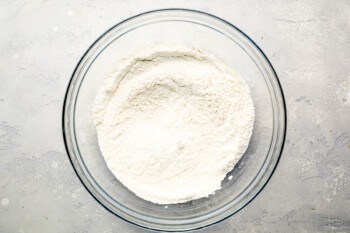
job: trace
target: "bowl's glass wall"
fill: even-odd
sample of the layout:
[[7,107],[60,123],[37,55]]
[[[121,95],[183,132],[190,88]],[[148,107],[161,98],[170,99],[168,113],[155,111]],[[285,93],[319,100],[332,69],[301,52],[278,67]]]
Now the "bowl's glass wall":
[[[177,10],[155,12],[136,17],[112,29],[95,43],[79,64],[75,73],[68,91],[66,103],[64,125],[67,147],[73,163],[78,174],[86,186],[98,200],[113,212],[122,217],[139,225],[161,230],[184,230],[201,227],[218,221],[237,211],[253,198],[266,182],[277,162],[283,142],[284,134],[284,117],[283,98],[273,70],[263,56],[245,36],[231,26],[217,19],[204,14],[189,11]],[[155,43],[170,44],[185,44],[205,49],[220,58],[242,76],[247,82],[251,89],[256,114],[253,133],[248,149],[237,165],[226,177],[222,184],[222,189],[207,198],[203,198],[182,204],[168,205],[160,205],[145,201],[132,193],[116,179],[108,169],[99,150],[96,132],[93,122],[91,111],[95,96],[106,76],[110,75],[114,67],[118,65],[118,60],[126,56],[135,50],[150,46]]]

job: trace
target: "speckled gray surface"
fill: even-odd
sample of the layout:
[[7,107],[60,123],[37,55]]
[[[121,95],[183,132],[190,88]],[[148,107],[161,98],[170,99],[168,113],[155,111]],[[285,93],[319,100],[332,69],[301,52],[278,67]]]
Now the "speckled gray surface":
[[72,72],[79,59],[91,43],[103,32],[121,20],[138,13],[158,8],[177,7],[197,9],[215,14],[231,22],[243,30],[261,47],[275,67],[286,97],[288,124],[286,143],[280,162],[271,180],[255,200],[233,217],[201,232],[350,232],[350,34],[350,0],[329,1],[301,0],[276,1],[272,0],[254,1],[194,1],[176,0],[125,1],[105,0],[99,1],[81,0],[73,1],[45,0],[41,1],[1,0],[0,5],[0,128],[0,232],[36,233],[40,232],[51,233],[74,232],[78,233],[145,232],[145,230],[132,226],[105,210],[84,188],[75,174],[65,151],[61,130],[61,113],[65,91]]

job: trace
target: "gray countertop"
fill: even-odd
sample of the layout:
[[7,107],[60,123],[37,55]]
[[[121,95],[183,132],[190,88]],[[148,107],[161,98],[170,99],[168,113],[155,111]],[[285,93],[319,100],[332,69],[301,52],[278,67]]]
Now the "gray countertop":
[[86,49],[103,32],[123,19],[142,12],[160,8],[179,7],[196,9],[214,14],[227,20],[237,26],[250,36],[265,52],[278,74],[286,99],[288,123],[286,143],[281,159],[273,176],[262,192],[244,209],[227,220],[199,232],[350,232],[350,22],[350,0],[329,1],[301,0],[276,1],[272,0],[255,1],[163,0],[140,1],[106,0],[99,1],[81,0],[74,1],[46,0],[39,1],[3,0],[0,4],[0,216],[0,232],[9,233],[51,233],[74,232],[79,233],[144,232],[146,231],[125,222],[103,208],[84,188],[75,173],[66,153],[62,136],[61,124],[62,106],[67,85],[74,68]]

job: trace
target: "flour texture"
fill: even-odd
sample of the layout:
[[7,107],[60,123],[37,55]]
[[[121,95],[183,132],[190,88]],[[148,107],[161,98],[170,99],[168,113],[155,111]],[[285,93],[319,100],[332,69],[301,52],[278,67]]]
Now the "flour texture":
[[93,109],[94,123],[96,127],[100,149],[109,168],[118,180],[139,197],[157,204],[169,204],[182,203],[190,200],[206,197],[221,188],[221,182],[232,169],[247,149],[252,132],[255,114],[250,89],[244,80],[229,67],[214,56],[205,51],[185,46],[161,46],[157,45],[137,52],[117,64],[115,70],[98,92]]

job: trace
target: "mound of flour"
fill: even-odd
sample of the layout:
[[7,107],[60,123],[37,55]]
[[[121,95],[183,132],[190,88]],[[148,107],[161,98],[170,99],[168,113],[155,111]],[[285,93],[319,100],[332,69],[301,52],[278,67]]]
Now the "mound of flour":
[[206,52],[185,46],[166,47],[156,46],[138,52],[119,63],[114,72],[106,81],[97,94],[93,108],[94,122],[97,130],[100,149],[109,168],[116,177],[120,181],[130,190],[143,199],[156,203],[163,204],[180,203],[207,196],[221,188],[221,182],[238,161],[246,150],[252,133],[254,118],[254,109],[249,87],[241,77],[219,60]]

